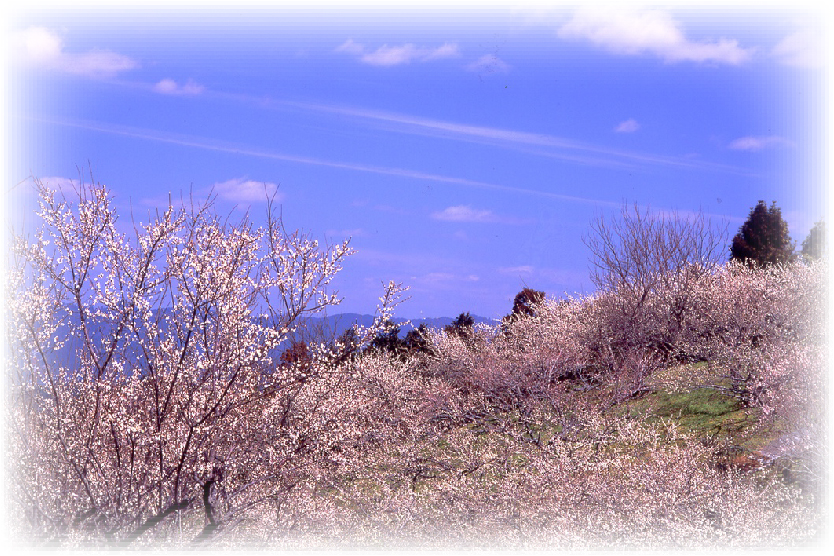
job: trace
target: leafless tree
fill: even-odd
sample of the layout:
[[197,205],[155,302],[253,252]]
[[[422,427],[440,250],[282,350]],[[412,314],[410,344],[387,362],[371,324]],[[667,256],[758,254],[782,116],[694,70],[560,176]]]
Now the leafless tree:
[[[701,212],[683,215],[677,212],[660,212],[635,206],[623,205],[618,217],[597,216],[591,223],[591,234],[583,240],[591,254],[590,278],[600,293],[601,301],[612,314],[614,334],[622,342],[631,347],[641,344],[669,344],[684,328],[684,322],[690,309],[689,284],[707,272],[725,256],[728,223],[715,224]],[[656,322],[668,319],[667,323]]]
[[685,216],[675,212],[653,212],[648,208],[642,209],[636,204],[629,208],[626,204],[622,207],[618,218],[596,217],[591,224],[592,234],[583,241],[591,252],[591,280],[599,290],[618,290],[625,287],[641,301],[652,291],[675,280],[684,269],[693,266],[705,266],[722,261],[727,243],[727,222],[717,226],[701,212]]

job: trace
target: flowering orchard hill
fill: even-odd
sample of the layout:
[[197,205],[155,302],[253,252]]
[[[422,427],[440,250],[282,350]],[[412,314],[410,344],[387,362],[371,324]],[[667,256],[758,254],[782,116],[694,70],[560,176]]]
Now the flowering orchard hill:
[[[404,290],[393,282],[385,286],[374,325],[283,349],[304,318],[340,302],[327,288],[352,252],[347,242],[322,248],[303,233],[287,231],[270,202],[266,228],[218,218],[211,200],[170,207],[127,235],[120,232],[107,188],[81,184],[71,200],[39,183],[41,228],[29,239],[16,239],[7,284],[7,499],[16,541],[32,546],[212,548],[230,546],[281,548],[416,547],[590,548],[611,547],[787,547],[819,542],[826,518],[825,483],[825,259],[761,266],[716,262],[718,239],[703,222],[625,212],[615,224],[595,223],[590,244],[599,291],[592,296],[555,300],[527,294],[524,308],[494,327],[465,320],[444,330],[420,329],[405,343],[373,341],[388,334],[390,318]],[[634,255],[661,266],[630,264]],[[619,270],[652,269],[635,275]]]

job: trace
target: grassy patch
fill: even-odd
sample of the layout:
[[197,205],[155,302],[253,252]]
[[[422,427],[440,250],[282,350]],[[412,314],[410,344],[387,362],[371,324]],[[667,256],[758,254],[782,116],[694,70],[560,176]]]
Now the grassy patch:
[[738,400],[713,389],[705,388],[697,388],[686,392],[677,393],[657,392],[653,401],[655,405],[654,411],[656,415],[676,419],[680,425],[693,432],[715,435],[723,437],[740,432],[744,429],[755,424],[756,418]]
[[731,438],[735,441],[740,441],[756,428],[759,416],[757,410],[745,407],[735,398],[716,389],[703,386],[710,383],[708,375],[713,374],[706,363],[697,363],[663,370],[661,376],[655,377],[651,385],[654,389],[649,393],[637,399],[628,400],[614,409],[616,414],[643,420],[648,423],[656,422],[663,418],[672,420],[685,430],[700,436],[722,440]]

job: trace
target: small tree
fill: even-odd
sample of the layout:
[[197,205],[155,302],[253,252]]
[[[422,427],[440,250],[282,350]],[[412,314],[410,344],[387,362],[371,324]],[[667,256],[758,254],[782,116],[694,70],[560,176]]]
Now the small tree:
[[760,200],[756,206],[752,209],[748,218],[733,239],[731,249],[731,259],[747,263],[749,265],[764,265],[788,262],[794,258],[794,250],[795,246],[789,235],[787,223],[782,219],[781,211],[773,200],[769,209],[764,201]]
[[534,290],[530,288],[524,288],[515,296],[511,313],[505,318],[512,321],[525,316],[530,316],[534,315],[536,306],[543,302],[545,298],[545,292]]
[[825,225],[824,221],[820,221],[815,224],[802,244],[802,255],[809,259],[821,259],[825,254],[826,245],[825,244]]
[[283,351],[279,359],[281,364],[288,366],[295,364],[307,367],[314,361],[307,345],[304,341],[291,341],[290,347],[289,347]]
[[425,323],[421,323],[417,328],[414,328],[408,332],[404,340],[405,345],[407,350],[412,353],[430,353],[431,349],[427,338],[429,337],[428,329]]
[[474,324],[474,318],[467,312],[460,314],[451,324],[444,327],[444,331],[448,334],[454,334],[463,337],[471,336]]

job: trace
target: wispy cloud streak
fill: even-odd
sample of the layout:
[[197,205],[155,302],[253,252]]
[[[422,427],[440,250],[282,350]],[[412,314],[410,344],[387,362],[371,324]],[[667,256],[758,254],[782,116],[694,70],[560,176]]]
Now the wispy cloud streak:
[[147,129],[109,124],[84,120],[34,119],[41,122],[160,142],[208,150],[284,161],[319,166],[444,183],[468,187],[549,198],[570,202],[602,206],[620,206],[615,203],[594,199],[526,188],[515,187],[463,178],[423,172],[406,169],[335,161],[263,150],[250,147],[225,144],[210,139],[176,134],[169,134]]
[[154,87],[154,91],[162,94],[177,95],[198,95],[204,91],[205,87],[196,83],[190,79],[184,84],[181,85],[171,79],[167,78],[158,82]]
[[[384,124],[392,131],[400,133],[438,136],[452,140],[497,145],[537,156],[560,159],[583,165],[633,169],[640,165],[650,165],[688,168],[727,173],[744,176],[753,176],[754,172],[735,166],[710,162],[685,156],[663,156],[598,146],[558,136],[506,129],[472,125],[420,117],[406,114],[337,105],[311,103],[211,90],[200,91],[202,95],[231,102],[246,103],[264,109],[297,109],[334,114],[351,118],[363,119]],[[121,82],[123,86],[140,86],[135,83]],[[152,90],[155,86],[142,86]]]
[[777,136],[746,136],[732,141],[727,147],[734,150],[758,151],[771,146],[786,144],[786,140]]
[[622,122],[615,128],[615,132],[622,133],[632,133],[636,131],[640,128],[639,123],[633,119],[629,119]]
[[418,47],[411,43],[395,46],[384,45],[369,53],[363,44],[356,43],[351,38],[337,48],[335,52],[344,52],[359,57],[360,61],[366,64],[378,66],[392,66],[411,63],[415,61],[424,62],[445,58],[459,56],[458,48],[456,44],[445,43],[439,47],[434,48]]
[[471,125],[382,111],[331,105],[286,101],[279,103],[289,106],[400,125],[399,131],[406,133],[419,133],[424,130],[435,131],[455,140],[490,142],[513,146],[540,147],[589,153],[605,157],[573,157],[550,151],[535,153],[545,156],[556,156],[560,158],[568,158],[580,163],[602,165],[621,165],[625,162],[658,165],[707,169],[745,175],[750,173],[744,169],[682,157],[672,157],[640,153],[596,146],[566,138],[550,135],[498,128]]

